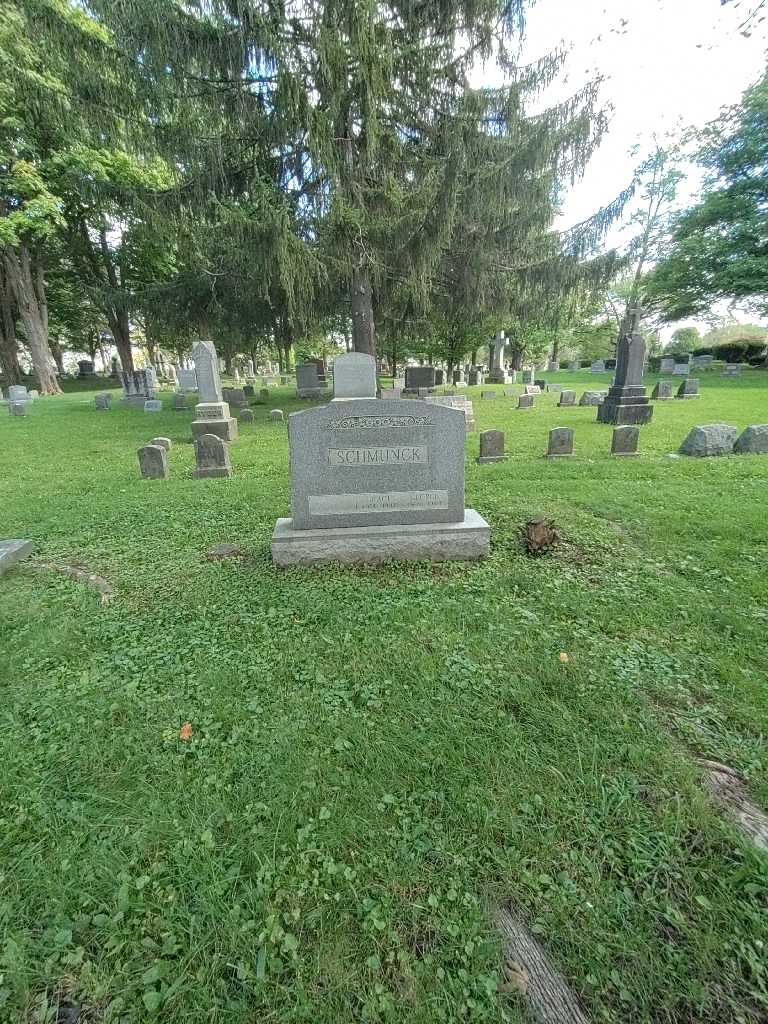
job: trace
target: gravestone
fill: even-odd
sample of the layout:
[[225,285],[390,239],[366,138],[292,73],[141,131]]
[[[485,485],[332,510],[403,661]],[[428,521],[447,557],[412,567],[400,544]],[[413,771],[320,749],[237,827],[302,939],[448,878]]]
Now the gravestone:
[[544,379],[538,379],[538,378],[534,380],[534,385],[539,388],[539,392],[545,392],[547,388],[547,381]]
[[711,368],[714,358],[714,356],[710,354],[706,354],[702,355],[693,356],[692,365],[696,368],[706,370]]
[[579,401],[579,406],[597,406],[601,405],[605,398],[607,392],[596,390],[586,390],[582,395]]
[[553,373],[559,371],[559,362],[554,360],[550,360],[547,364],[547,372]]
[[747,427],[739,436],[734,445],[734,451],[741,454],[768,454],[768,424],[755,424]]
[[205,435],[213,434],[225,441],[232,441],[238,437],[237,421],[231,416],[228,403],[224,401],[220,378],[219,362],[214,344],[211,340],[201,339],[195,345],[192,353],[194,361],[198,388],[198,402],[195,408],[195,418],[191,425],[193,440]]
[[434,367],[430,366],[410,366],[405,368],[405,390],[410,391],[418,391],[419,388],[431,388],[436,386],[436,371]]
[[692,429],[681,446],[680,453],[688,456],[705,457],[732,454],[738,431],[736,427],[721,423],[715,423],[698,426]]
[[615,426],[613,433],[611,451],[612,455],[624,457],[638,455],[639,435],[640,434],[639,427],[634,425]]
[[497,396],[497,392],[494,390],[490,390],[486,391],[481,391],[481,399],[495,399]]
[[365,353],[351,352],[337,357],[334,362],[333,371],[333,401],[341,401],[349,399],[376,398],[377,382],[376,363],[374,357]]
[[742,371],[741,363],[726,363],[721,376],[739,376]]
[[658,382],[657,383],[652,392],[651,398],[655,400],[670,400],[674,398],[673,389],[674,391],[674,381],[663,380]]
[[573,373],[574,372],[579,372],[581,367],[580,362],[581,361],[575,360],[568,363],[568,371]]
[[296,370],[297,389],[296,390],[297,397],[301,399],[310,399],[323,397],[324,393],[324,386],[320,379],[316,362],[308,362],[297,365]]
[[554,458],[568,457],[573,455],[574,429],[567,427],[559,427],[549,430],[549,436],[547,457]]
[[502,384],[507,383],[507,376],[504,363],[504,357],[506,342],[506,338],[504,332],[498,332],[495,337],[493,345],[491,368],[488,377],[488,382]]
[[576,390],[563,390],[560,395],[558,407],[573,406],[576,404]]
[[531,395],[533,396],[541,394],[541,388],[539,384],[526,384],[524,387],[524,393],[527,395]]
[[191,368],[183,368],[177,365],[176,373],[177,377],[178,387],[181,392],[189,392],[197,390],[197,378],[195,369]]
[[672,371],[673,375],[678,376],[687,376],[690,372],[690,364],[687,362],[683,363],[675,363]]
[[0,575],[6,572],[21,560],[30,556],[33,549],[33,542],[30,540],[16,539],[0,539]]
[[171,450],[172,442],[170,438],[164,437],[157,437],[152,439],[150,445],[162,447],[167,451]]
[[255,398],[255,390],[254,386],[250,384],[245,384],[242,390],[245,396],[249,400]]
[[110,393],[101,393],[96,395],[94,400],[96,409],[101,410],[110,410],[112,397]]
[[508,456],[505,453],[505,435],[503,431],[495,430],[488,430],[480,433],[480,453],[476,461],[480,464],[493,463],[507,460]]
[[145,400],[143,408],[145,413],[152,413],[161,412],[163,408],[163,404],[161,400],[153,399]]
[[525,385],[532,385],[534,382],[535,371],[532,369],[522,369],[522,383]]
[[20,401],[14,400],[8,402],[9,414],[12,416],[27,416],[29,406],[31,403],[29,400],[25,401]]
[[119,370],[119,375],[123,389],[123,396],[122,401],[127,404],[142,407],[147,400],[155,400],[156,381],[153,367],[147,367],[146,369],[130,371]]
[[517,409],[532,409],[534,404],[534,395],[526,393],[519,396]]
[[600,373],[605,372],[605,360],[596,360],[598,361],[593,361],[590,367],[590,372],[595,373]]
[[688,378],[680,384],[676,396],[677,399],[691,399],[699,397],[699,380],[695,378]]
[[29,397],[31,400],[35,400],[39,398],[39,392],[35,389],[31,389],[29,392]]
[[462,383],[465,383],[465,378],[464,371],[459,369],[453,372],[453,381],[454,385]]
[[181,411],[187,409],[187,405],[186,394],[178,392],[173,394],[172,405],[172,411]]
[[247,396],[246,396],[243,388],[233,388],[229,390],[229,397],[224,399],[231,405],[238,409],[241,409],[246,407],[248,403]]
[[266,401],[270,398],[270,393],[268,388],[262,388],[259,393],[261,401]]
[[250,423],[254,422],[254,412],[250,409],[246,408],[241,410],[238,417],[238,423]]
[[289,420],[292,519],[279,519],[272,538],[272,557],[278,566],[311,565],[329,561],[375,563],[391,560],[475,560],[489,555],[490,527],[474,510],[464,508],[464,474],[465,420],[458,410],[437,404],[408,400],[359,399],[338,402],[290,415]]
[[278,409],[273,409],[270,413],[269,420],[275,422],[284,422],[283,410]]
[[10,385],[7,390],[8,394],[8,400],[12,402],[21,401],[26,401],[30,400],[30,395],[26,387],[21,385]]
[[233,473],[230,459],[228,443],[216,434],[202,434],[196,438],[195,445],[196,467],[193,473],[193,478],[215,478],[230,477]]
[[645,341],[639,330],[640,310],[636,307],[630,307],[621,325],[617,347],[617,363],[613,383],[602,403],[598,406],[597,421],[615,425],[640,424],[649,423],[653,415],[653,408],[646,394],[642,381],[646,349]]
[[563,390],[563,386],[560,384],[547,384],[547,393],[553,393],[560,394]]
[[443,369],[437,368],[435,374],[435,386],[442,386],[445,382],[445,372]]
[[391,389],[381,389],[379,395],[380,398],[384,400],[401,399],[401,388],[393,388]]
[[613,358],[605,359],[605,366],[606,370],[610,371],[611,370],[615,370],[617,365],[617,360]]
[[443,396],[430,396],[424,400],[429,404],[436,404],[445,406],[456,409],[462,412],[465,417],[466,430],[467,434],[473,432],[475,428],[475,421],[474,412],[471,400],[465,395],[445,395]]
[[482,386],[484,382],[484,376],[481,370],[475,369],[470,369],[467,380],[470,386]]
[[78,377],[91,377],[96,375],[94,362],[90,360],[81,360],[77,362],[78,370]]
[[158,445],[150,444],[138,449],[138,455],[139,465],[142,477],[146,479],[169,479],[169,474],[166,449]]
[[674,372],[675,364],[675,359],[671,357],[662,357],[660,365],[660,371],[662,374]]

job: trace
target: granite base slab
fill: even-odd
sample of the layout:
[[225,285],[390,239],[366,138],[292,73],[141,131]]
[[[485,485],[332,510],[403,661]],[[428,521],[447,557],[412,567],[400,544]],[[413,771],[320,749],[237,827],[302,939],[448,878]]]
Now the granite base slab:
[[280,567],[311,566],[332,562],[351,564],[379,564],[391,561],[475,561],[488,557],[490,549],[490,525],[474,509],[465,509],[464,521],[448,523],[295,530],[291,518],[278,519],[272,538],[271,549],[273,562]]
[[617,425],[645,425],[653,418],[653,406],[649,404],[621,404],[612,402],[607,398],[598,408],[597,421],[608,424]]
[[0,575],[31,554],[33,549],[33,544],[32,540],[14,539],[0,540]]
[[509,457],[508,455],[499,455],[497,456],[480,456],[475,459],[476,463],[482,465],[487,464],[507,461]]
[[226,441],[234,441],[239,437],[237,420],[231,417],[230,418],[218,420],[198,420],[192,421],[191,426],[193,439],[197,439],[204,434],[208,433],[213,434]]

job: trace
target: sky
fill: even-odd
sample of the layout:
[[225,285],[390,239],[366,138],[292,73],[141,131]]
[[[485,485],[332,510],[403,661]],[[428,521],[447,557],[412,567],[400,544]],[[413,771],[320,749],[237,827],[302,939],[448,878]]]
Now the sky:
[[[723,107],[737,102],[744,90],[764,73],[768,48],[768,0],[735,0],[723,5],[720,0],[538,0],[529,11],[521,58],[525,63],[565,45],[569,52],[564,71],[545,97],[550,103],[565,98],[590,79],[601,76],[601,105],[609,110],[610,127],[583,178],[566,194],[557,227],[563,229],[582,221],[619,194],[631,181],[635,166],[652,149],[654,137],[677,136],[687,126],[702,126],[715,118]],[[700,172],[691,165],[688,179],[681,189],[681,199],[686,206],[700,188]],[[495,85],[496,76],[492,68],[477,68],[473,80]],[[608,245],[621,245],[623,235],[618,227],[608,235]],[[641,147],[636,155],[629,153],[634,146]]]

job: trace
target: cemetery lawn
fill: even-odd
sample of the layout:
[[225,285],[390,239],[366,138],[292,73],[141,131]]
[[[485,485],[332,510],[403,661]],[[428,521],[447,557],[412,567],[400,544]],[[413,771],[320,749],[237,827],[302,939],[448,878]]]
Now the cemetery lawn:
[[[270,564],[269,539],[276,519],[290,509],[286,428],[266,421],[270,407],[299,408],[282,388],[232,445],[233,479],[192,481],[191,411],[151,415],[119,406],[97,413],[90,392],[37,401],[27,418],[0,417],[0,536],[33,538],[35,556],[0,580],[0,1022],[56,1021],[56,1005],[80,1006],[82,1022],[265,1023],[528,1021],[513,978],[504,976],[493,908],[510,900],[558,964],[593,1021],[659,1024],[746,1024],[768,1020],[768,863],[737,834],[704,792],[697,757],[715,758],[745,775],[752,799],[768,808],[768,516],[768,456],[669,459],[694,424],[723,421],[739,427],[768,421],[768,373],[750,370],[737,380],[704,373],[700,400],[657,402],[637,459],[610,459],[611,428],[595,422],[595,408],[556,408],[557,395],[542,395],[531,412],[516,411],[514,398],[474,399],[479,429],[506,429],[509,462],[478,467],[478,434],[467,440],[467,501],[492,523],[492,556],[484,563],[279,571]],[[555,518],[564,538],[557,553],[533,561],[520,549],[519,527],[537,513]],[[170,482],[140,480],[135,450],[158,434],[173,438]],[[549,462],[542,457],[551,426],[575,426],[575,458]],[[116,592],[110,604],[78,580],[40,566],[81,566],[107,579]],[[568,387],[608,387],[610,375],[547,375]],[[243,558],[207,561],[206,550],[224,541],[243,548]]]

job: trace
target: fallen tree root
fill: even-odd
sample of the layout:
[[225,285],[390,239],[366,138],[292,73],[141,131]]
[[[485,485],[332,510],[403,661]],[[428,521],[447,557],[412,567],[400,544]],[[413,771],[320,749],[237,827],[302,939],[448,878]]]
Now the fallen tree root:
[[536,1020],[542,1024],[588,1024],[588,1019],[583,1012],[564,978],[551,961],[544,948],[530,932],[522,921],[508,905],[499,909],[496,915],[496,923],[501,934],[504,953],[504,980],[501,987],[503,991],[519,993],[527,1003]]
[[704,771],[703,777],[705,786],[715,801],[720,805],[739,832],[761,851],[768,852],[768,815],[750,799],[745,782],[742,776],[732,768],[715,761],[702,759],[698,762]]
[[79,582],[93,587],[99,591],[102,605],[108,604],[114,596],[114,590],[110,583],[103,577],[78,566],[36,562],[30,566],[35,569],[42,571],[51,571],[65,575]]

